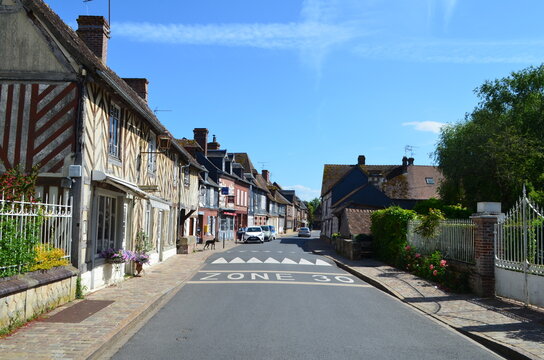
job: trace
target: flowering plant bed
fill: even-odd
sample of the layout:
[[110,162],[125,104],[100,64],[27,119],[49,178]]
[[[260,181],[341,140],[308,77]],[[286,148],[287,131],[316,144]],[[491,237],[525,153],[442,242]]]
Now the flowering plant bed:
[[101,257],[104,258],[107,263],[115,264],[119,264],[124,263],[130,260],[130,252],[127,251],[122,249],[116,250],[109,248],[109,249],[102,251],[100,254]]

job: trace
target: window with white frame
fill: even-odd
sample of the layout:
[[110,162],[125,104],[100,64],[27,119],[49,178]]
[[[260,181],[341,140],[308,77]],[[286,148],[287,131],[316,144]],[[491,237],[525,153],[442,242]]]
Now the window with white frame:
[[108,150],[108,154],[117,158],[120,158],[120,108],[113,104],[111,104],[109,114],[109,135]]
[[157,165],[157,152],[156,135],[152,132],[151,131],[149,135],[148,146],[148,173],[150,174],[154,174],[156,173]]
[[190,168],[189,166],[185,166],[184,169],[184,185],[187,186],[185,187],[190,186]]
[[118,246],[117,241],[117,215],[118,211],[117,206],[118,205],[117,198],[113,196],[98,195],[96,209],[97,214],[96,231],[96,254],[99,254],[103,251],[110,249],[116,250]]

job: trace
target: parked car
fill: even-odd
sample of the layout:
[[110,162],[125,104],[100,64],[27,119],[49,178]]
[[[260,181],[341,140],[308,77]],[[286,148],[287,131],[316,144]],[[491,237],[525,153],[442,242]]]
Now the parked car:
[[264,225],[260,227],[262,228],[264,235],[265,241],[269,241],[275,239],[275,235],[272,233],[271,228],[273,228],[273,226],[268,225]]
[[298,233],[298,237],[311,237],[311,230],[307,227],[300,227]]
[[254,226],[256,227],[248,227],[243,235],[243,240],[245,243],[252,242],[257,242],[264,243],[265,240],[263,231],[261,227],[260,227]]

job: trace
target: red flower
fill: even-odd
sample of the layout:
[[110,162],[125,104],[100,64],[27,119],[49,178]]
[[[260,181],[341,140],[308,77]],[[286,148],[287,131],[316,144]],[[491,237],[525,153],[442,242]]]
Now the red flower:
[[440,262],[440,266],[443,267],[445,267],[447,263],[446,260],[441,260]]
[[417,253],[415,254],[415,258],[420,258],[421,256],[421,254]]
[[429,266],[430,270],[433,270],[434,269],[434,265],[432,264]]
[[406,251],[410,251],[411,248],[410,245],[406,245],[405,249]]
[[[437,270],[434,270],[433,273],[434,276],[437,276],[438,273]],[[431,266],[432,266],[432,265],[431,264]]]

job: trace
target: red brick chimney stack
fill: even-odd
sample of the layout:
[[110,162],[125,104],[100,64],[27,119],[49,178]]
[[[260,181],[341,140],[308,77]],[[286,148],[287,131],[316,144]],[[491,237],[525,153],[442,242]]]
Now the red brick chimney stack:
[[216,139],[216,135],[213,135],[213,141],[209,143],[208,144],[208,149],[211,150],[218,150],[220,149],[220,145],[217,141]]
[[262,170],[262,175],[266,182],[269,183],[270,183],[270,172],[267,170]]
[[78,25],[77,34],[85,43],[90,50],[105,64],[107,63],[108,40],[110,37],[110,27],[106,19],[102,16],[79,16],[77,20]]
[[149,81],[145,78],[123,78],[123,79],[147,104],[148,100],[148,87]]
[[364,155],[359,155],[358,158],[358,165],[365,165],[366,159]]
[[194,128],[193,132],[194,134],[194,140],[201,146],[203,150],[204,156],[207,156],[208,146],[208,134],[209,132],[207,128]]

